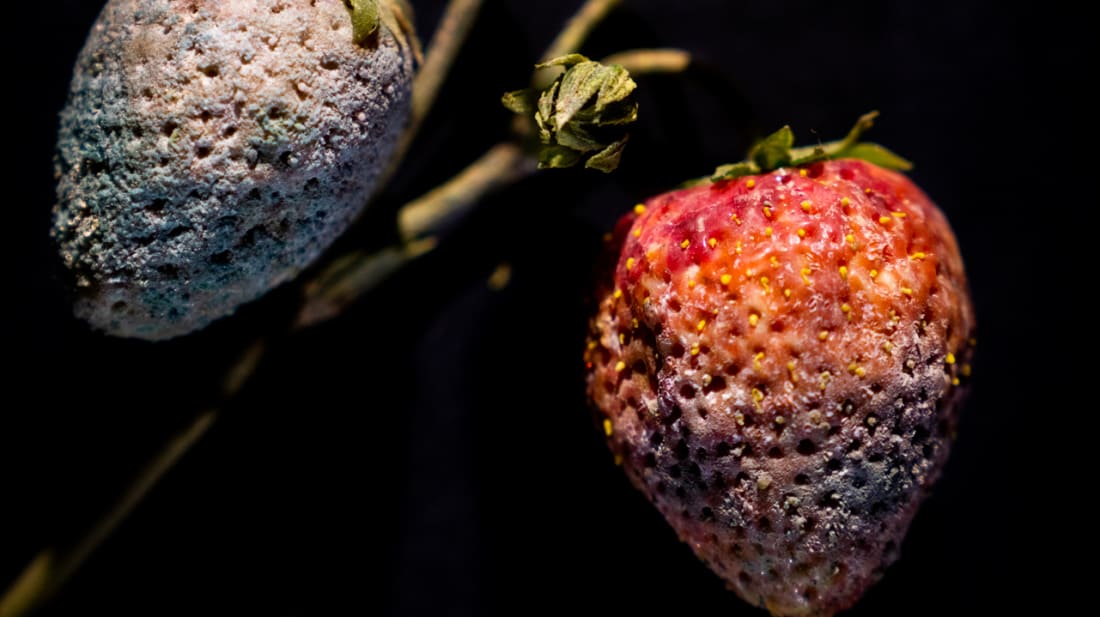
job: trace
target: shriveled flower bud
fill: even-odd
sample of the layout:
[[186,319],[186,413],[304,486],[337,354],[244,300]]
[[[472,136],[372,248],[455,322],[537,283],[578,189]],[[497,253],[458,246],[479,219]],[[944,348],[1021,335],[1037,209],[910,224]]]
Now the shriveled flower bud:
[[[313,261],[363,209],[387,165],[408,116],[414,55],[403,28],[406,20],[395,0],[186,0],[109,0],[96,22],[75,67],[68,103],[61,114],[56,165],[59,186],[53,234],[77,287],[76,314],[111,335],[160,340],[196,331],[294,276]],[[364,18],[364,4],[376,14]]]

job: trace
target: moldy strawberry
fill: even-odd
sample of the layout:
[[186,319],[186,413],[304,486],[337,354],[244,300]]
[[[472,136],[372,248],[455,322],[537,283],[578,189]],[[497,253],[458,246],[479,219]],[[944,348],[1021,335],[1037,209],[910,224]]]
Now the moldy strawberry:
[[787,127],[758,144],[747,162],[720,168],[711,178],[649,200],[622,219],[611,242],[616,264],[601,289],[586,352],[588,391],[614,453],[634,485],[653,502],[684,542],[742,598],[777,615],[831,615],[852,605],[897,557],[906,530],[945,462],[970,371],[974,317],[959,249],[944,215],[920,189],[895,169],[908,163],[879,146],[858,142],[875,115],[867,114],[845,140],[809,149],[792,149]]

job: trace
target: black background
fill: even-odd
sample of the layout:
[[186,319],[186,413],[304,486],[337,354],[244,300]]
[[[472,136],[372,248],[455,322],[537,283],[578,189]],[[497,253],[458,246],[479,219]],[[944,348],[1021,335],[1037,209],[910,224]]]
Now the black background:
[[[708,79],[641,77],[643,116],[619,172],[608,178],[593,172],[546,173],[484,201],[479,211],[449,233],[440,251],[412,266],[332,324],[276,341],[258,374],[212,430],[91,560],[42,615],[505,615],[558,612],[762,615],[725,591],[614,467],[585,406],[581,360],[589,278],[603,232],[636,201],[740,157],[752,136],[789,122],[803,141],[840,137],[865,110],[882,110],[873,138],[918,163],[911,175],[948,215],[960,240],[978,311],[980,333],[973,392],[946,475],[915,521],[899,561],[850,615],[992,614],[1051,601],[1061,594],[1044,582],[1062,571],[1045,553],[1054,544],[1043,511],[1074,506],[1054,493],[1044,417],[1054,383],[1035,376],[1053,352],[1047,334],[1060,309],[1032,299],[1057,292],[1048,270],[1059,233],[1043,234],[1052,187],[1064,180],[1062,136],[1075,116],[1072,88],[1085,60],[1069,30],[1077,18],[1050,5],[1024,7],[1001,2],[635,0],[601,26],[585,50],[594,57],[629,47],[680,46],[695,52],[716,70]],[[290,285],[198,335],[158,345],[102,337],[71,318],[55,252],[48,239],[53,139],[72,63],[101,3],[72,1],[5,4],[4,185],[3,407],[0,411],[0,587],[12,580],[38,549],[72,541],[108,506],[156,449],[214,395],[219,376],[243,344],[263,332],[280,332],[293,312],[298,290]],[[523,86],[533,63],[578,1],[490,0],[421,139],[391,190],[339,247],[377,245],[390,237],[395,207],[444,179],[506,134],[508,116],[496,103],[501,92]],[[422,35],[431,31],[444,2],[415,0]],[[505,260],[515,269],[511,286],[490,292],[484,281]]]

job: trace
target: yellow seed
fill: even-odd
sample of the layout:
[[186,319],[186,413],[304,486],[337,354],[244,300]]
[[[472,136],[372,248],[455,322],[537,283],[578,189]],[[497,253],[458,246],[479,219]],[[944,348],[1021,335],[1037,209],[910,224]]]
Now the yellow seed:
[[955,386],[959,386],[961,382],[960,383],[960,379],[957,377],[953,377],[955,378],[952,378],[952,385]]
[[771,292],[769,286],[770,280],[768,276],[763,276],[760,278],[760,282],[765,291]]
[[700,352],[700,348],[698,343],[694,343],[696,344],[693,344],[690,352],[692,356],[697,356]]
[[764,352],[759,352],[754,356],[753,361],[753,367],[755,371],[762,371],[762,366],[761,361],[765,356]]
[[877,277],[879,273],[876,269],[872,269],[869,273],[869,276],[873,279]]
[[628,271],[632,269],[633,268],[635,263],[635,258],[631,257],[627,259],[626,264],[626,268]]
[[801,228],[797,230],[797,234],[800,238],[804,238],[806,235],[806,230]]
[[697,327],[697,331],[701,331],[705,328],[707,323],[705,319],[698,321]]
[[764,213],[767,218],[771,218],[772,216],[772,211],[770,207],[769,206],[765,206],[764,205],[763,210]]
[[688,282],[688,284],[689,288],[693,288],[696,286],[696,282],[694,279],[690,279]]
[[848,243],[854,245],[855,241],[854,234],[848,233],[845,238]]
[[596,341],[589,341],[587,345],[587,349],[589,350],[593,350],[597,348],[598,344]]
[[631,324],[632,322],[632,328],[634,329],[638,329],[639,327],[639,323],[637,318],[633,318]]
[[615,371],[618,372],[625,370],[626,366],[625,362],[624,361],[620,361],[616,364],[615,369]]
[[820,380],[819,378],[820,386],[820,390],[824,391],[831,378],[829,371],[825,371],[820,374]]
[[966,377],[970,377],[972,372],[972,368],[970,364],[963,364],[960,369],[961,374]]
[[805,177],[808,175],[808,171],[805,169],[800,169],[800,175],[801,177]]
[[884,350],[889,354],[892,350],[894,346],[890,341],[885,341],[882,346]]
[[681,248],[683,249],[687,249],[690,245],[690,240],[688,239],[684,239],[680,244]]
[[811,268],[807,267],[803,267],[801,270],[801,274],[802,278],[806,284],[810,284],[809,276],[812,272]]
[[848,272],[848,268],[845,266],[840,266],[839,271],[841,277],[843,278],[847,278]]
[[873,190],[869,187],[867,187],[866,189],[865,187],[864,193],[868,195],[872,194]]
[[913,291],[911,288],[905,287],[901,287],[900,289],[901,293],[905,295],[910,297],[913,295]]
[[892,212],[892,216],[899,219],[907,217],[907,213],[899,211],[894,211],[896,212]]
[[882,224],[886,224],[890,222],[891,221],[890,217],[886,216],[881,216],[878,221]]
[[785,422],[785,418],[782,416],[776,416],[775,420],[773,421],[778,425],[783,425]]
[[854,372],[859,377],[863,377],[865,374],[865,369],[862,367],[857,367]]
[[915,260],[922,260],[926,258],[926,254],[923,252],[914,252],[910,257],[910,259]]
[[632,231],[634,237],[636,238],[640,237],[640,236],[642,232],[640,228],[637,228]]
[[622,455],[616,453],[615,455],[614,453],[614,465],[617,466],[622,466],[623,460],[623,459]]
[[729,274],[723,274],[720,278],[721,283],[724,285],[728,285],[732,280],[732,276]]
[[610,419],[605,418],[603,421],[603,425],[604,431],[606,436],[610,437],[613,433],[613,429],[612,424]]
[[621,345],[625,343],[625,334],[623,333],[619,333],[618,338],[620,345]]
[[954,354],[949,352],[946,356],[945,361],[948,365],[952,365],[956,363],[956,358]]
[[750,314],[749,316],[749,320],[750,326],[755,327],[758,323],[759,319],[758,315],[754,314]]
[[702,382],[704,386],[708,386],[712,383],[712,379],[711,375],[704,373],[701,378]]
[[763,392],[756,388],[753,388],[751,392],[753,400],[757,404],[765,398]]
[[741,254],[742,252],[742,244],[740,240],[737,240],[735,244],[735,253],[737,254]]
[[789,372],[790,378],[792,382],[797,383],[798,380],[795,371],[796,365],[793,360],[787,363],[787,368]]
[[812,204],[809,200],[805,200],[801,202],[801,208],[806,212],[810,212],[812,208]]
[[772,227],[769,226],[765,228],[765,235],[769,237],[773,236],[773,231]]
[[718,242],[717,239],[712,237],[708,240],[708,244],[712,249],[715,248]]
[[742,223],[736,213],[732,213],[730,217],[731,219],[735,221],[736,224],[740,226]]
[[783,290],[783,294],[786,298],[790,298],[792,293],[790,289],[789,288]]
[[748,179],[746,182],[746,187],[750,189],[754,188],[756,183],[754,179]]
[[818,337],[820,341],[824,341],[828,339],[829,335],[829,331],[823,330],[819,332]]
[[637,204],[634,208],[634,213],[639,216],[645,213],[646,211],[646,206],[643,204]]
[[620,289],[616,289],[613,294],[614,299],[618,299],[622,297],[622,292]]
[[840,201],[841,206],[846,208],[850,205],[850,201],[848,197],[843,197]]

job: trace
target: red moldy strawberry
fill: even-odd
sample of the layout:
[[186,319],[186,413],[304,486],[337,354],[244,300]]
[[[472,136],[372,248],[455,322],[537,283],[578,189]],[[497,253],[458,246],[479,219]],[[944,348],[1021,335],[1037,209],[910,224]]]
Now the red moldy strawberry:
[[937,207],[907,177],[862,160],[842,159],[813,162],[675,191],[651,199],[621,221],[611,245],[617,256],[612,280],[601,294],[586,353],[589,395],[602,419],[611,449],[634,485],[654,503],[685,543],[742,598],[779,616],[830,615],[851,606],[897,557],[902,537],[946,459],[970,365],[974,320],[961,258],[949,225]]

